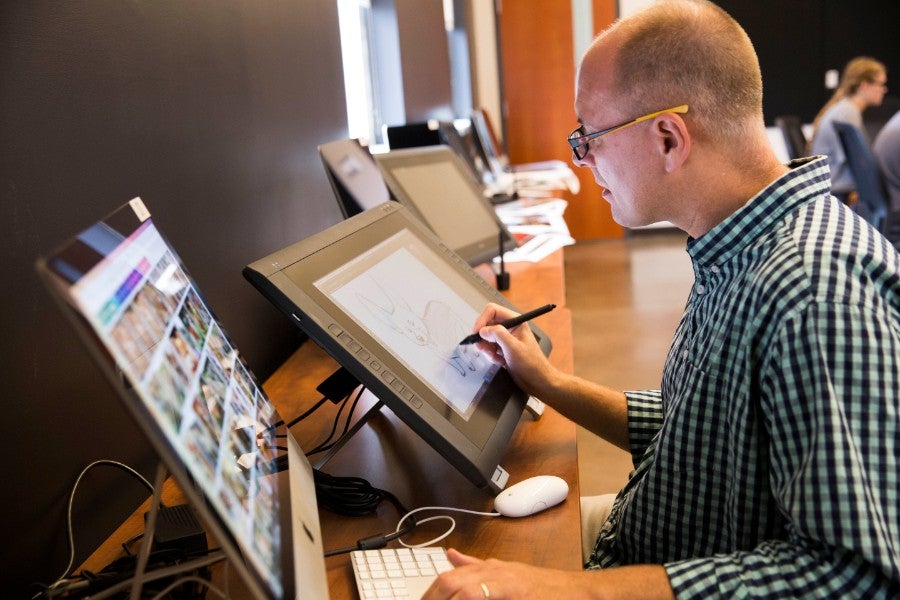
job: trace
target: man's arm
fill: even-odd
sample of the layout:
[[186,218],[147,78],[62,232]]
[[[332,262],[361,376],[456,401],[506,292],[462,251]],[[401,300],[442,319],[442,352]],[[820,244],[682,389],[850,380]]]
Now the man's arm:
[[501,305],[489,304],[477,320],[474,329],[482,338],[478,345],[493,361],[505,367],[521,389],[541,400],[569,419],[624,450],[629,451],[628,412],[627,400],[624,393],[562,372],[551,364],[540,349],[529,326],[519,326],[509,330],[496,324],[517,314]]

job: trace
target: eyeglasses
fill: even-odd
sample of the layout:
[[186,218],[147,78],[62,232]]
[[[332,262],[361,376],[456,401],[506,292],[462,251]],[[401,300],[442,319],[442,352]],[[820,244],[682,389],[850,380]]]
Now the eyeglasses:
[[582,160],[587,156],[589,149],[588,145],[593,140],[610,133],[623,129],[627,127],[669,112],[683,114],[688,112],[688,105],[684,104],[675,107],[662,110],[647,114],[624,123],[605,129],[587,134],[584,129],[584,125],[581,125],[570,133],[567,140],[572,150],[576,160]]

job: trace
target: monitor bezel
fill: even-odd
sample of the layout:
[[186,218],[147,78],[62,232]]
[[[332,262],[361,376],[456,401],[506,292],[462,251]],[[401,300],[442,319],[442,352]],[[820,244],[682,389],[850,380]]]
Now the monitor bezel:
[[[397,357],[338,307],[313,290],[314,281],[323,273],[328,273],[338,259],[350,261],[362,252],[361,248],[374,247],[391,232],[407,230],[424,243],[446,272],[458,276],[471,284],[471,292],[482,305],[493,302],[516,309],[511,303],[484,280],[403,206],[395,202],[388,202],[335,225],[326,230],[256,261],[244,268],[244,276],[288,318],[382,401],[416,433],[477,486],[499,491],[492,481],[528,399],[527,395],[516,387],[506,370],[496,372],[494,385],[505,394],[493,427],[482,447],[478,447],[455,423],[435,410],[434,392]],[[549,336],[532,324],[543,351],[548,355],[552,346]],[[300,269],[305,280],[301,285],[286,274],[288,270],[295,274]],[[342,252],[347,248],[351,249],[344,258]]]

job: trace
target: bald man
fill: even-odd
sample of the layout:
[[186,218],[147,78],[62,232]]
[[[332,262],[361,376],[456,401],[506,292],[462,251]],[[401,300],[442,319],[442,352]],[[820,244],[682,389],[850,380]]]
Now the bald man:
[[628,228],[666,220],[688,233],[687,251],[694,265],[695,281],[662,374],[661,389],[622,392],[558,371],[543,357],[529,328],[506,329],[496,323],[514,315],[502,306],[489,305],[475,323],[480,349],[509,372],[521,388],[632,455],[635,470],[596,532],[586,532],[594,542],[584,570],[571,573],[447,552],[456,568],[440,576],[424,598],[433,599],[752,597],[888,598],[900,595],[900,481],[895,457],[900,456],[900,256],[875,230],[830,195],[827,159],[819,156],[781,165],[768,143],[762,113],[762,86],[758,60],[745,31],[721,9],[703,0],[672,0],[659,3],[614,24],[596,39],[583,58],[577,77],[576,110],[580,126],[568,136],[576,164],[591,170],[616,221]]

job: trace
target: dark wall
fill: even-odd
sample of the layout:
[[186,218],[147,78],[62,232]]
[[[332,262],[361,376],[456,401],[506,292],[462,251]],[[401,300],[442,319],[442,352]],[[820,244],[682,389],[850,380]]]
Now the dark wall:
[[824,88],[825,72],[830,69],[841,71],[849,60],[860,55],[872,56],[887,65],[890,92],[883,111],[869,109],[864,117],[871,120],[884,120],[884,112],[896,111],[900,87],[900,40],[897,35],[897,25],[900,21],[900,0],[795,0],[787,2],[780,0],[715,0],[717,4],[730,13],[745,29],[753,42],[759,56],[764,80],[764,110],[766,123],[771,125],[777,115],[796,114],[805,122],[810,123],[833,92]]
[[[0,218],[3,279],[1,357],[4,388],[2,430],[3,471],[6,488],[0,508],[2,590],[10,597],[24,597],[27,583],[54,580],[65,567],[64,507],[75,476],[88,462],[101,458],[120,459],[153,478],[154,457],[34,275],[34,259],[136,195],[142,197],[260,379],[265,377],[299,344],[298,332],[241,277],[242,266],[341,219],[316,151],[317,144],[347,136],[336,4],[333,0],[218,0],[214,2],[92,0],[65,2],[5,2],[0,10],[0,132]],[[83,480],[74,512],[77,563],[147,494],[126,475],[110,469]]]

